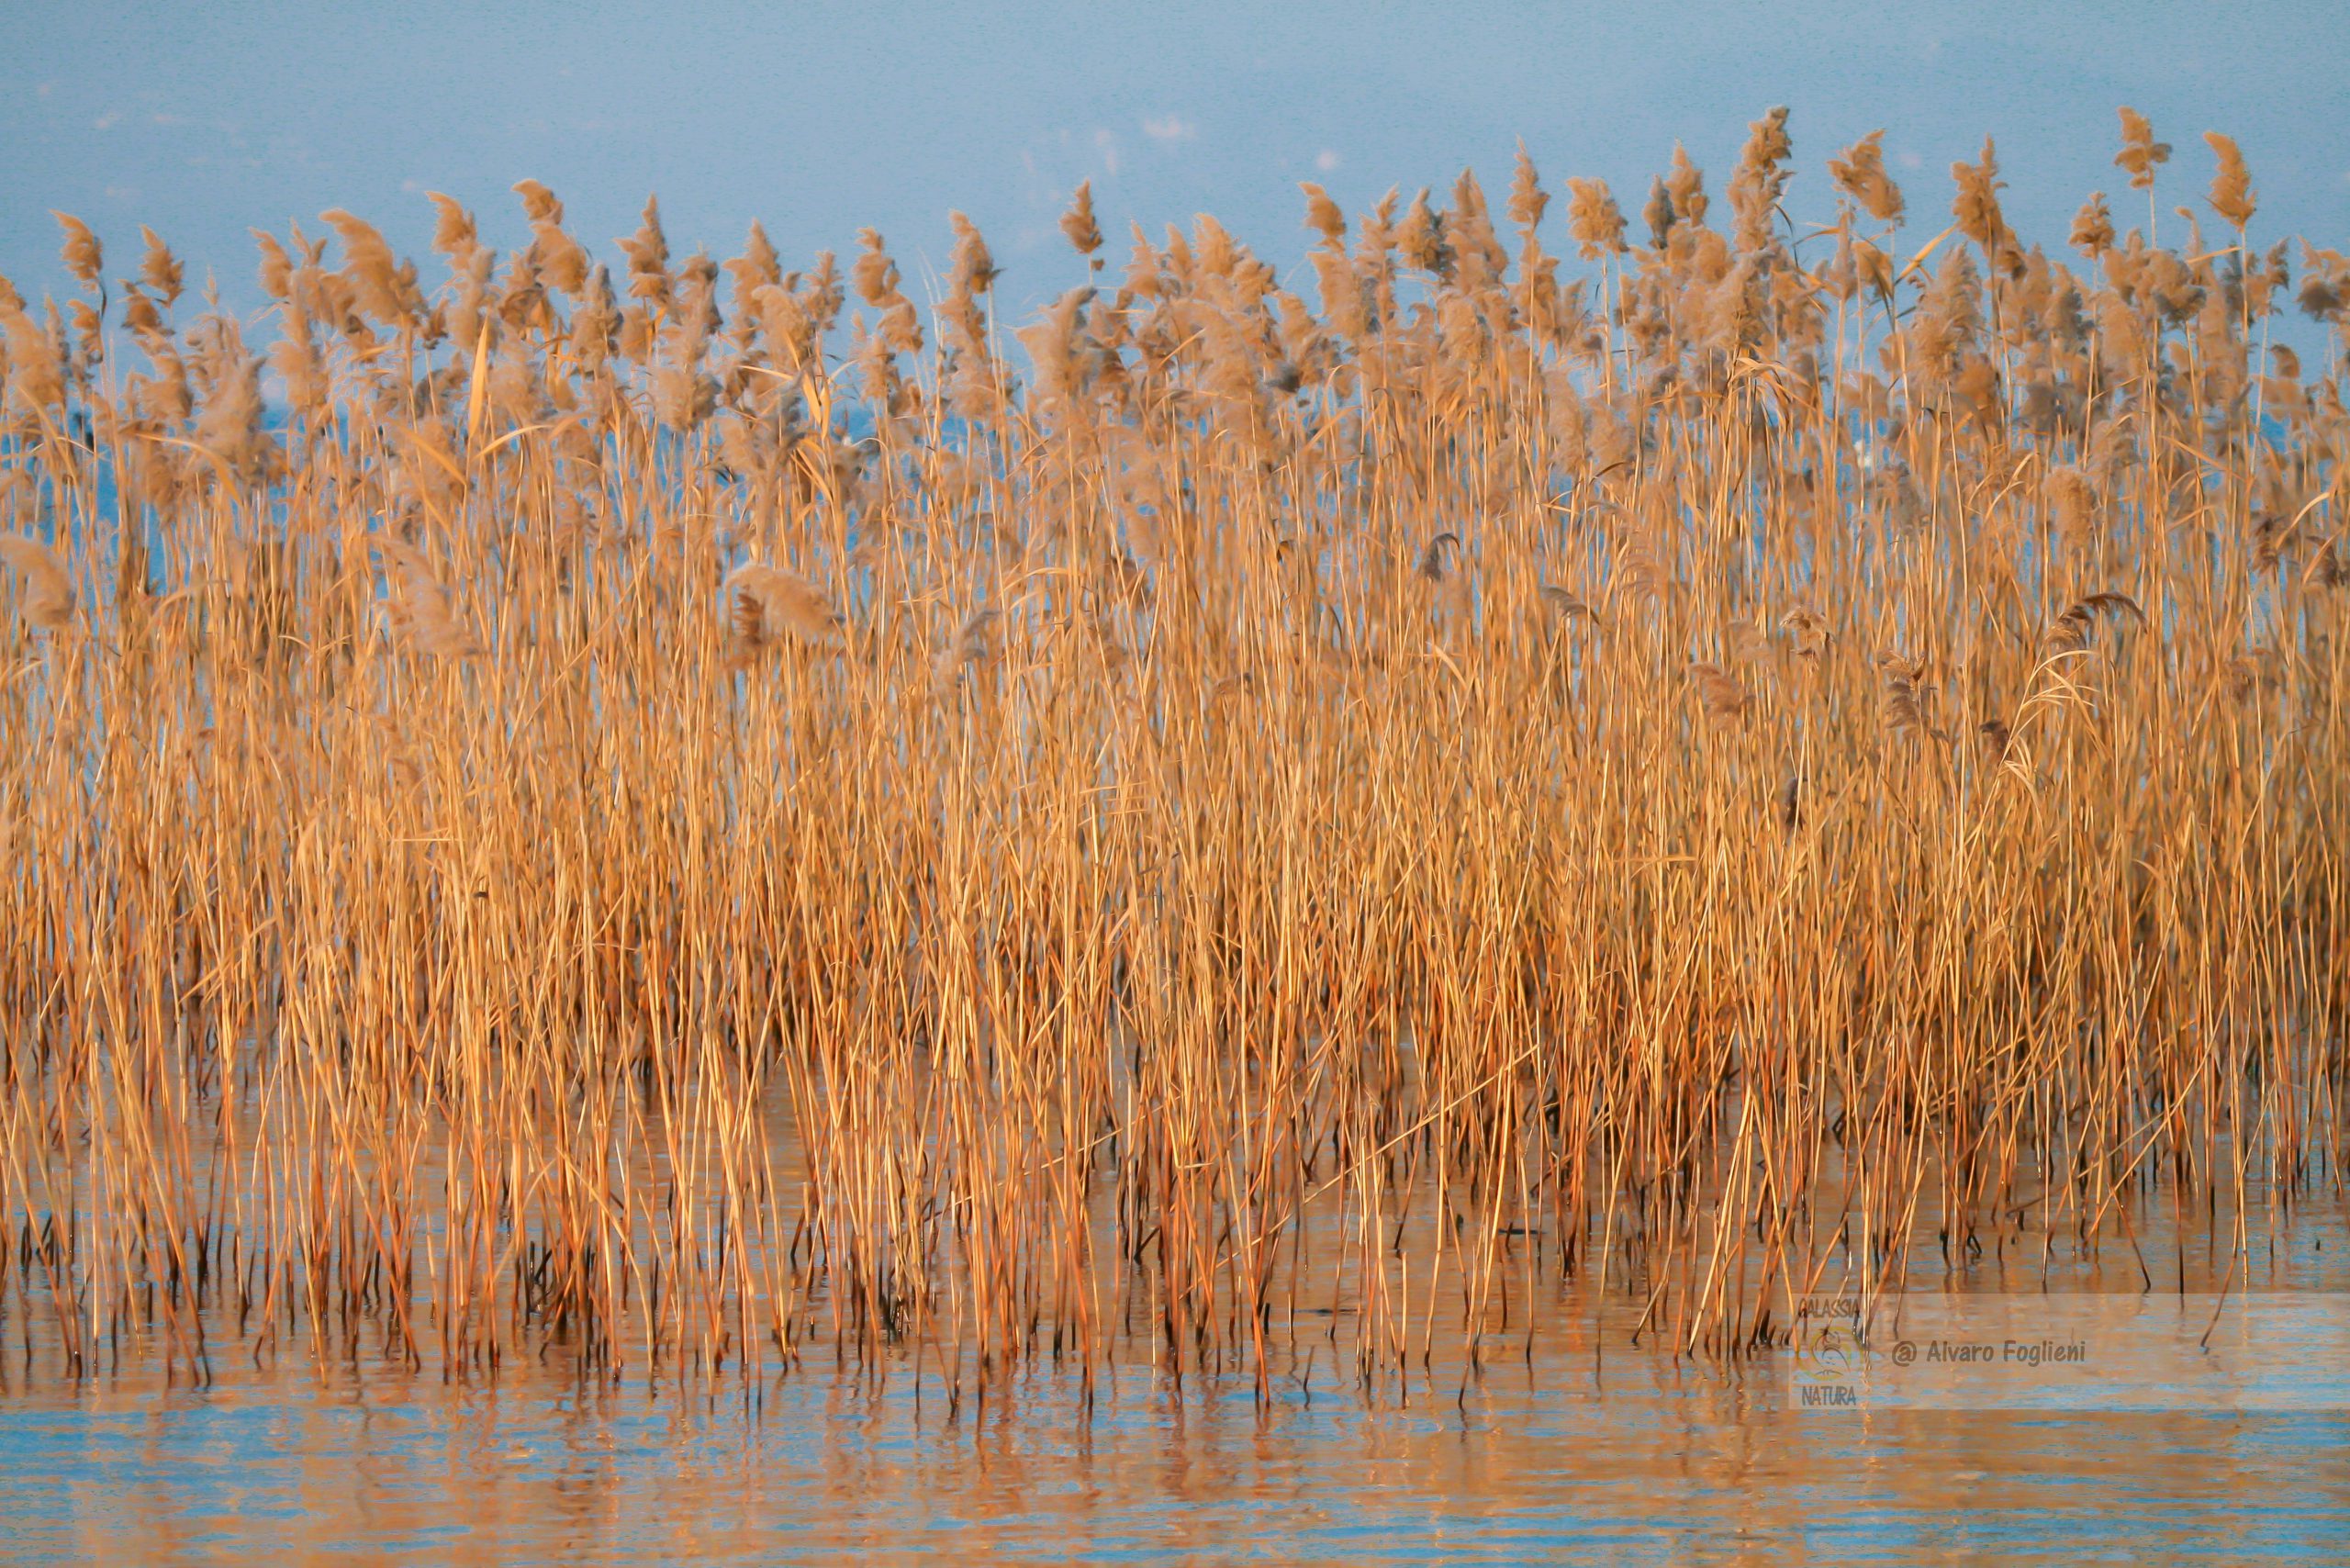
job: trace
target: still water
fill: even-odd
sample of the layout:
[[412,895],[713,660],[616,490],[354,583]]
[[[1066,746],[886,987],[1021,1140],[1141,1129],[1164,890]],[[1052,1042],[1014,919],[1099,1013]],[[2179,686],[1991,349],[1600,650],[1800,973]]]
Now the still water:
[[[2350,1554],[2350,1312],[2339,1221],[2306,1226],[2254,1283],[2300,1293],[2249,1299],[2330,1305],[2313,1333],[2239,1336],[2229,1351],[2244,1387],[2313,1393],[2309,1408],[2263,1411],[2182,1380],[2177,1409],[2115,1410],[2168,1387],[2162,1365],[2133,1350],[2131,1399],[2065,1389],[2054,1409],[1949,1407],[1927,1387],[1917,1406],[1805,1410],[1789,1396],[1797,1359],[1782,1350],[1729,1367],[1630,1346],[1628,1321],[1609,1308],[1471,1379],[1443,1362],[1365,1383],[1331,1378],[1332,1347],[1310,1322],[1299,1332],[1292,1371],[1261,1403],[1248,1380],[1169,1386],[1142,1359],[1103,1376],[1088,1416],[1072,1378],[1039,1371],[948,1410],[938,1374],[901,1359],[880,1377],[835,1371],[829,1357],[761,1383],[582,1383],[554,1362],[509,1363],[492,1386],[455,1384],[375,1359],[222,1358],[207,1388],[122,1372],[73,1383],[45,1374],[10,1321],[0,1397],[0,1554],[16,1561],[784,1562],[1046,1561],[1224,1562],[2344,1561]],[[1968,1319],[1942,1297],[1941,1325]]]

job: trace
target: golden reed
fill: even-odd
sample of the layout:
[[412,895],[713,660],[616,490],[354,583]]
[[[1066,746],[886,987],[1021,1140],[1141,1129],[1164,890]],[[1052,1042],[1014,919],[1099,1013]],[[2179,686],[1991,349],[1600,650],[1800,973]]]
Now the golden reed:
[[[881,241],[789,272],[758,230],[733,260],[673,256],[654,206],[609,271],[527,181],[528,248],[499,255],[440,196],[437,286],[356,216],[258,240],[274,319],[260,349],[150,232],[133,278],[64,217],[73,297],[35,308],[2,286],[0,810],[0,1326],[49,1337],[69,1370],[369,1341],[460,1373],[560,1344],[595,1368],[753,1369],[905,1343],[955,1377],[1051,1355],[1091,1373],[1139,1336],[1160,1369],[1268,1369],[1310,1299],[1367,1370],[1534,1330],[1567,1279],[1627,1297],[1668,1346],[1729,1356],[1772,1342],[1806,1293],[1899,1289],[1916,1255],[2134,1238],[2170,1205],[2215,1204],[2240,1255],[2290,1204],[2340,1190],[2350,950],[2341,393],[2350,262],[2261,235],[2236,148],[2213,136],[2212,222],[2153,196],[2168,149],[2129,110],[2120,166],[2150,204],[2140,229],[2092,196],[2057,256],[2009,231],[1994,150],[1957,168],[1951,225],[1919,241],[1872,135],[1797,200],[1784,109],[1756,122],[1719,212],[1684,151],[1630,221],[1600,181],[1571,182],[1572,278],[1540,234],[1548,196],[1523,156],[1498,225],[1476,180],[1349,218],[1308,185],[1312,301],[1208,217],[1108,264],[1088,190],[1066,218],[1071,288],[1014,333],[994,320],[990,251],[960,214],[946,297],[919,310]],[[2325,362],[2311,370],[2270,330],[2297,308]]]

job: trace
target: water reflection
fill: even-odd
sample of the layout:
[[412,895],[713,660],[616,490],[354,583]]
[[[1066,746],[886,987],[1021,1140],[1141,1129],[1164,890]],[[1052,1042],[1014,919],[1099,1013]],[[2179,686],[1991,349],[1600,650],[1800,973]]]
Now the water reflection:
[[1261,1407],[1246,1382],[1174,1393],[1131,1366],[1098,1385],[1090,1418],[1071,1381],[1039,1372],[948,1413],[935,1375],[921,1385],[905,1361],[882,1379],[806,1371],[760,1384],[582,1386],[554,1362],[512,1368],[489,1390],[376,1362],[227,1368],[204,1390],[122,1378],[71,1384],[11,1376],[0,1446],[11,1556],[84,1561],[376,1554],[409,1561],[895,1561],[1002,1555],[1024,1560],[1406,1562],[1558,1561],[2090,1561],[2180,1558],[2337,1560],[2350,1529],[2350,1415],[2017,1413],[1927,1408],[1807,1415],[1787,1408],[1785,1357],[1725,1370],[1632,1350],[1621,1342],[1550,1346],[1462,1382],[1450,1368],[1360,1391],[1288,1382]]

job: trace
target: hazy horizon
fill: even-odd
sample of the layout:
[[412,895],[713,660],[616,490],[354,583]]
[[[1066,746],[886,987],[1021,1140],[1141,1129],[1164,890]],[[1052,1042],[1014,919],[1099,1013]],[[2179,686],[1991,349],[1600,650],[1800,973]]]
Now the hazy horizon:
[[2139,107],[2177,151],[2160,188],[2162,208],[2201,202],[2212,162],[2199,133],[2218,129],[2241,141],[2261,199],[2254,236],[2350,240],[2350,163],[2339,84],[2350,73],[2344,25],[2284,6],[2185,6],[2040,17],[2013,6],[1890,6],[1857,24],[1713,3],[1666,19],[1625,8],[1218,7],[1102,17],[1082,7],[1029,3],[981,13],[882,4],[757,15],[729,7],[653,17],[606,6],[578,16],[526,5],[487,14],[435,4],[380,14],[338,5],[147,14],[99,4],[23,16],[0,70],[0,129],[19,151],[0,175],[0,269],[30,297],[64,288],[52,207],[87,219],[106,241],[109,277],[132,272],[143,222],[175,248],[197,288],[209,270],[234,309],[259,306],[251,235],[344,206],[379,225],[400,252],[425,258],[435,189],[476,209],[486,241],[504,249],[528,241],[512,183],[535,177],[563,196],[573,230],[604,258],[656,192],[675,252],[733,253],[755,218],[793,266],[879,228],[921,297],[948,255],[950,209],[977,219],[1004,269],[1000,305],[1021,315],[1084,275],[1054,228],[1074,185],[1090,177],[1113,259],[1124,260],[1130,219],[1153,233],[1208,210],[1292,277],[1306,246],[1298,182],[1320,181],[1352,212],[1393,186],[1445,189],[1464,166],[1499,191],[1521,139],[1553,190],[1571,174],[1606,177],[1629,213],[1682,140],[1719,192],[1750,120],[1776,102],[1792,106],[1796,172],[1788,207],[1798,223],[1833,215],[1825,159],[1877,127],[1921,238],[1947,220],[1950,162],[1997,139],[2011,224],[2053,249],[2087,191],[2107,190],[2124,226],[2144,213],[2112,165],[2120,103]]

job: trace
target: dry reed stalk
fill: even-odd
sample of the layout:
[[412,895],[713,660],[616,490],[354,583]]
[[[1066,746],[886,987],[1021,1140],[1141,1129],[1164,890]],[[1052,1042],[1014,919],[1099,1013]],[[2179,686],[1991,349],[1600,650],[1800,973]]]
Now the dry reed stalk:
[[[103,296],[95,231],[66,225],[77,315],[0,295],[10,566],[24,628],[77,632],[70,658],[0,644],[0,1193],[10,1291],[84,1372],[139,1327],[177,1364],[357,1339],[469,1376],[562,1346],[598,1377],[661,1366],[712,1378],[831,1352],[879,1372],[904,1342],[954,1403],[1030,1360],[1275,1382],[1317,1335],[1370,1388],[1555,1325],[1561,1276],[1634,1304],[1647,1340],[1728,1358],[1774,1344],[1808,1291],[1894,1292],[2030,1212],[2044,1243],[2127,1246],[2153,1193],[2228,1202],[2248,1258],[2257,1190],[2280,1207],[2338,1173],[2350,925],[2339,474],[2345,420],[2327,370],[2252,353],[2283,295],[2280,261],[2162,245],[2085,207],[2079,273],[2008,231],[1991,152],[1964,168],[1953,230],[1917,244],[1874,138],[1832,162],[1838,259],[1801,272],[1780,218],[1802,218],[1783,110],[1755,122],[1721,227],[1685,153],[1653,186],[1639,245],[1603,185],[1569,182],[1568,231],[1595,274],[1562,278],[1530,160],[1511,185],[1505,247],[1475,179],[1354,217],[1308,188],[1317,304],[1212,219],[1135,245],[1114,277],[1088,191],[1068,211],[1073,286],[1024,331],[997,332],[988,243],[960,217],[948,292],[926,330],[878,237],[792,272],[757,231],[729,262],[673,254],[657,210],[599,267],[543,185],[519,185],[532,245],[500,264],[454,203],[438,202],[436,286],[352,214],[263,244],[292,419],[272,425],[239,323],[190,309],[157,236],[120,309]],[[2312,249],[2294,304],[2339,340],[2350,269]],[[2122,169],[2150,193],[2169,150],[2126,113]],[[2220,141],[2221,219],[2249,223],[2250,176]],[[106,477],[152,522],[134,538],[97,498]],[[361,634],[379,601],[412,660]]]

